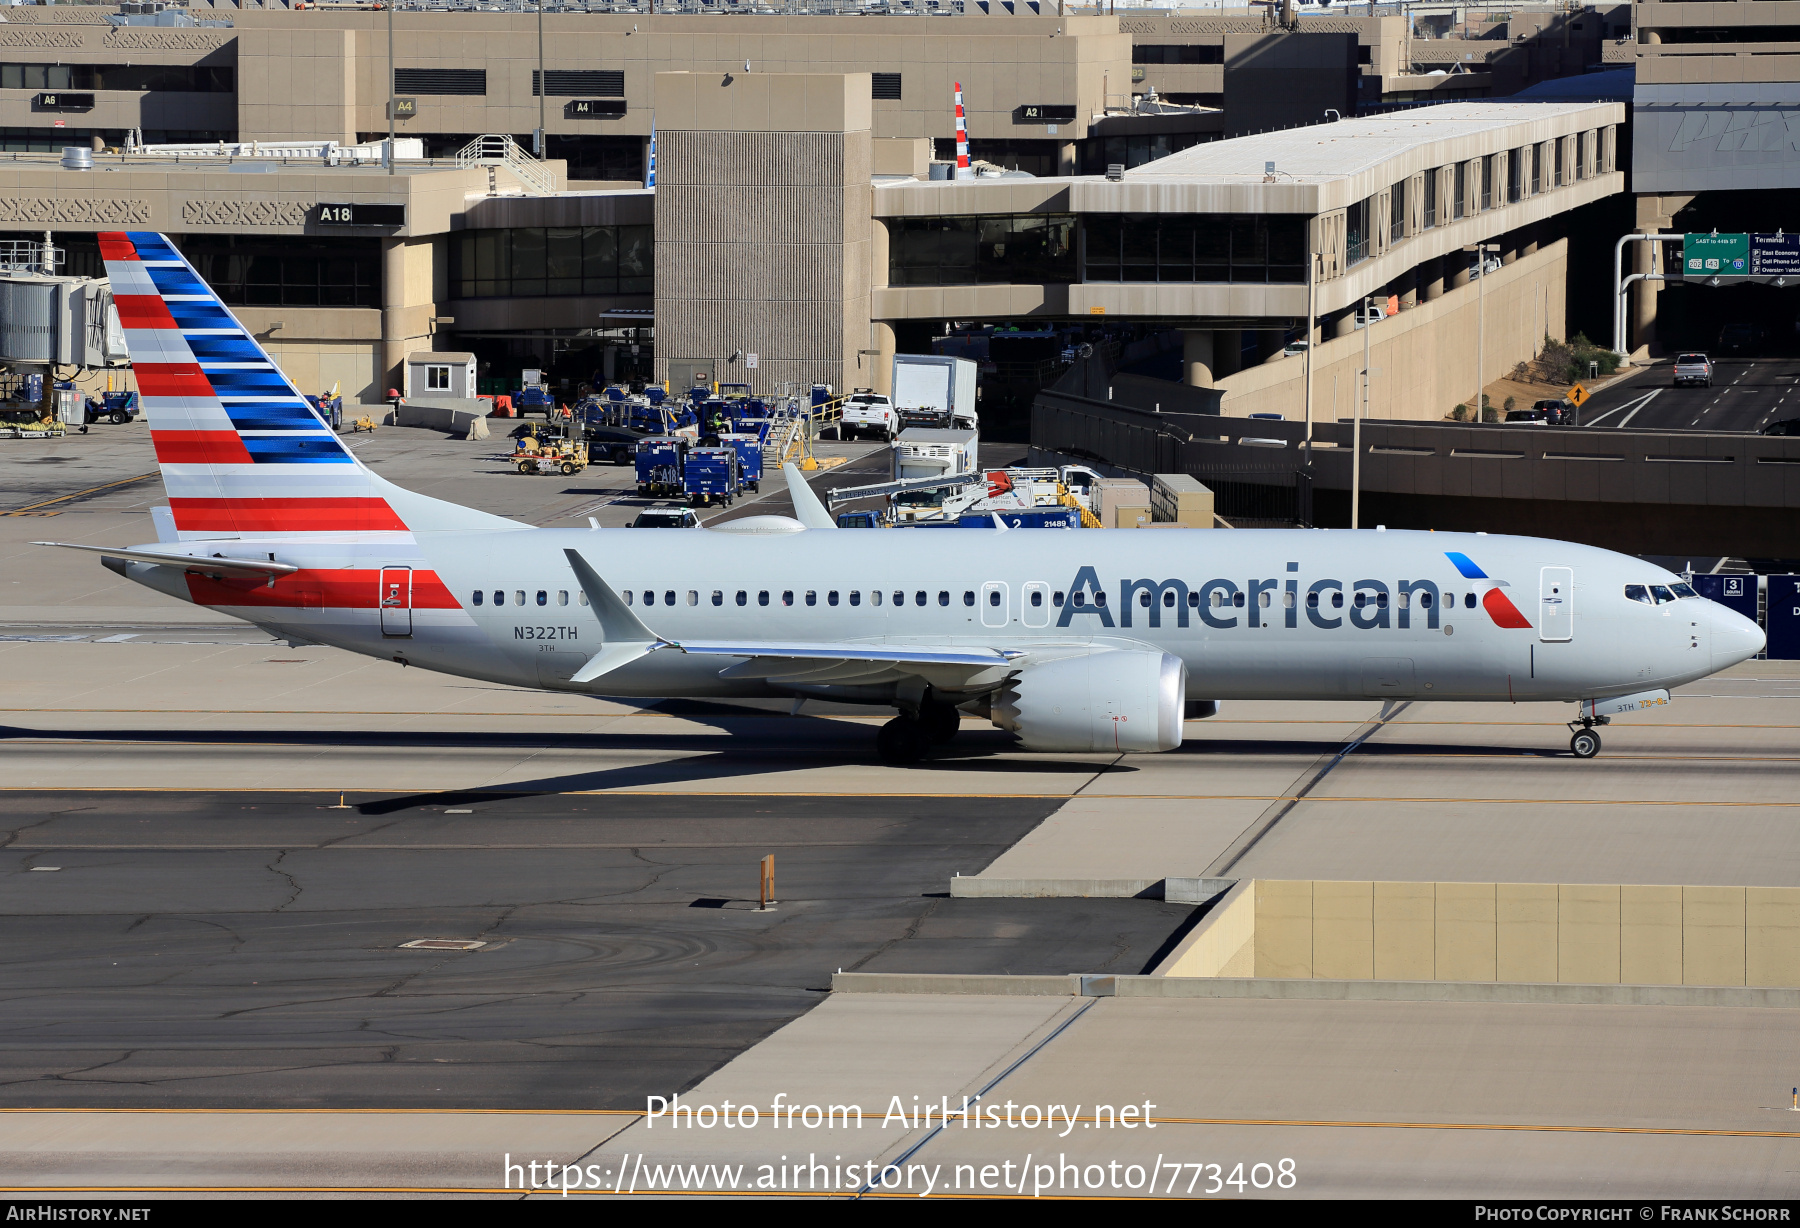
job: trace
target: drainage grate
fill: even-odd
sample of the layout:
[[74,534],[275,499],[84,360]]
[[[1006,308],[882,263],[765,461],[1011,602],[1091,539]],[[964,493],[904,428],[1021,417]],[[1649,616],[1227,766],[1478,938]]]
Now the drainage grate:
[[475,950],[487,945],[484,941],[435,938],[423,938],[399,944],[402,949],[457,950]]

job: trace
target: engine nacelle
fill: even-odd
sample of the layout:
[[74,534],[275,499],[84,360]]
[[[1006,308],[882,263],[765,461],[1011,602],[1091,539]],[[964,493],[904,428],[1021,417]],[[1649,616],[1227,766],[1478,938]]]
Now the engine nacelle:
[[992,698],[990,718],[993,724],[1016,735],[1025,749],[1066,752],[1167,751],[1182,744],[1187,669],[1179,656],[1147,650],[1101,649],[1029,667]]

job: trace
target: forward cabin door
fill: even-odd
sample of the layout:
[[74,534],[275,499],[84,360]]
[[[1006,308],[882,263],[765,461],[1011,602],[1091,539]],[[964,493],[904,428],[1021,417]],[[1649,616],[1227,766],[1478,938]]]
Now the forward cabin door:
[[1573,625],[1573,570],[1565,567],[1545,567],[1541,571],[1539,624],[1541,642],[1567,642],[1572,639]]
[[379,600],[381,629],[385,637],[406,637],[412,635],[412,570],[407,567],[386,567],[379,572]]

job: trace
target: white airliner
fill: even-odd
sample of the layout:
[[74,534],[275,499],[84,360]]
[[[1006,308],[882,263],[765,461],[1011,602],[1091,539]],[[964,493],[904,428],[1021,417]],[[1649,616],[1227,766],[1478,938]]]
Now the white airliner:
[[159,541],[130,549],[94,548],[112,570],[173,597],[219,610],[281,635],[456,675],[527,687],[625,697],[811,697],[898,708],[877,739],[885,760],[912,763],[957,732],[963,712],[987,717],[1030,751],[1167,751],[1181,744],[1184,719],[1213,714],[1220,699],[1578,701],[1571,751],[1589,758],[1609,717],[1668,703],[1668,689],[1756,655],[1765,639],[1755,623],[1696,594],[1675,575],[1628,556],[1547,539],[1393,531],[839,530],[794,469],[787,474],[798,518],[760,517],[711,529],[663,532],[539,528],[402,490],[362,466],[170,243],[156,232],[99,236],[170,503],[155,513]]

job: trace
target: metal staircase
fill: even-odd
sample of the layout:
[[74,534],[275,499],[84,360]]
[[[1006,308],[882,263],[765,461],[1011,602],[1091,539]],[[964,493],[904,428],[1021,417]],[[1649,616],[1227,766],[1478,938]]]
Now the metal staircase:
[[506,134],[485,134],[476,138],[457,153],[456,160],[459,168],[466,169],[482,166],[488,168],[489,192],[494,195],[498,189],[496,170],[504,167],[530,194],[547,195],[557,191],[554,176],[545,164],[521,148]]

